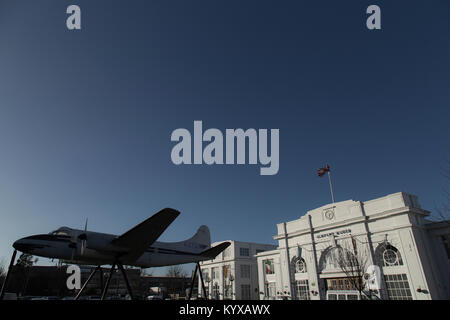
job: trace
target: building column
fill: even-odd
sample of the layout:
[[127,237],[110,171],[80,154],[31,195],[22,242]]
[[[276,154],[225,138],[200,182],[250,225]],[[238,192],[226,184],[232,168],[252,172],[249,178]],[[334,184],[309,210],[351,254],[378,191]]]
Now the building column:
[[286,288],[286,282],[287,284],[287,288],[289,291],[291,299],[293,299],[294,295],[292,281],[295,279],[291,279],[292,275],[291,270],[291,259],[289,249],[288,237],[286,225],[286,222],[284,222],[283,225],[284,238],[285,246],[285,256],[286,260],[281,258],[282,262],[284,260],[287,264],[282,272],[286,271],[287,277],[285,277],[284,282],[283,284],[282,282],[282,286],[283,294]]
[[[311,300],[317,300],[326,299],[325,292],[322,292],[322,289],[325,289],[325,287],[321,287],[320,279],[318,273],[318,263],[315,243],[314,236],[314,230],[312,225],[311,216],[308,216],[308,224],[310,232],[309,231],[311,242],[311,250],[310,263],[307,263],[307,269],[309,280],[309,288],[311,295]],[[311,291],[319,292],[317,295],[313,295]],[[315,286],[311,285],[315,282]]]

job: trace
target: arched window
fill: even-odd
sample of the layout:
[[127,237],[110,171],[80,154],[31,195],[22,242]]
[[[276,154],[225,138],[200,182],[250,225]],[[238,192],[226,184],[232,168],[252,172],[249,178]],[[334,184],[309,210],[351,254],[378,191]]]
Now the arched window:
[[403,261],[400,253],[398,249],[389,243],[387,242],[379,245],[376,250],[375,253],[377,261],[378,264],[384,267],[396,266],[400,266],[403,265]]
[[323,251],[319,260],[319,267],[320,271],[329,270],[340,270],[343,268],[351,267],[351,262],[356,259],[352,253],[348,250],[339,246],[332,246],[334,247],[329,247]]
[[302,258],[295,257],[292,259],[292,263],[293,267],[295,273],[305,273],[307,272],[307,268],[305,260]]

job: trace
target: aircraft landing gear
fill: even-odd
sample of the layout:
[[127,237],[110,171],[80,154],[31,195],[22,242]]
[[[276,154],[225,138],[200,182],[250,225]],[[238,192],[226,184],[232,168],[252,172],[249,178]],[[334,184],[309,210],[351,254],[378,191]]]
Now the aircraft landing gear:
[[6,291],[10,276],[10,274],[12,270],[14,265],[15,259],[17,252],[17,250],[14,250],[10,263],[7,274],[2,286],[0,294],[0,300],[3,300],[5,291]]
[[193,276],[189,293],[188,298],[188,300],[191,300],[193,290],[195,282],[197,272],[198,270],[199,274],[201,281],[203,292],[205,299],[208,300],[206,290],[203,279],[202,272],[198,261],[196,264],[196,267]]
[[102,269],[100,265],[98,265],[91,273],[88,278],[85,282],[82,287],[78,293],[75,298],[75,300],[79,300],[78,299],[85,288],[97,271],[100,270],[101,278],[100,282],[101,284],[101,289],[103,289],[103,284],[102,286],[103,280],[103,273]]
[[101,300],[104,300],[106,296],[110,281],[113,275],[114,269],[115,271],[116,263],[113,263],[112,267],[111,267],[109,275],[106,281],[106,283],[103,289],[101,297]]
[[86,281],[83,285],[82,287],[75,298],[77,301],[79,297],[87,285],[98,270],[100,271],[101,278],[100,283],[102,292],[101,296],[101,300],[104,300],[106,296],[112,276],[113,276],[116,266],[118,267],[122,274],[127,287],[128,292],[132,300],[133,300],[133,296],[131,287],[129,283],[128,278],[122,264],[118,261],[117,261],[113,263],[109,273],[109,275],[104,286],[103,285],[103,270],[101,266],[97,266],[91,273]]
[[118,266],[120,270],[121,271],[125,281],[129,295],[130,295],[131,300],[133,300],[133,296],[130,284],[129,283],[127,276],[122,264],[119,262],[118,261]]
[[116,266],[116,264],[118,268],[121,272],[127,287],[127,290],[130,296],[131,300],[133,300],[133,295],[131,287],[129,283],[128,278],[121,262],[117,261],[112,265],[110,272],[110,273],[102,293],[101,300],[104,300],[106,296],[109,285],[111,279]]

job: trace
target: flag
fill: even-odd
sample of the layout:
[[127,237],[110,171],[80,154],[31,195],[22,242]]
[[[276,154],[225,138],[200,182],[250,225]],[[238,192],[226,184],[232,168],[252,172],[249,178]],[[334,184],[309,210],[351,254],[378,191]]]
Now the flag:
[[330,168],[328,164],[323,168],[319,168],[318,171],[318,176],[321,177],[327,172],[330,172]]
[[271,260],[265,260],[265,272],[266,274],[270,274],[274,273],[272,271],[272,267]]
[[228,266],[223,266],[223,275],[225,279],[228,277]]

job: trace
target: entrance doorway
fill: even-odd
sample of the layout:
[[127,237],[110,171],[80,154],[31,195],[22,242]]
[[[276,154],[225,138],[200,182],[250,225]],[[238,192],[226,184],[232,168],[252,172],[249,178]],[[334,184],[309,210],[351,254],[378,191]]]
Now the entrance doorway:
[[327,300],[360,300],[361,298],[360,294],[355,284],[357,282],[345,277],[339,278],[330,278],[326,279],[326,294]]
[[354,290],[327,290],[327,300],[360,300],[361,298],[359,292]]

